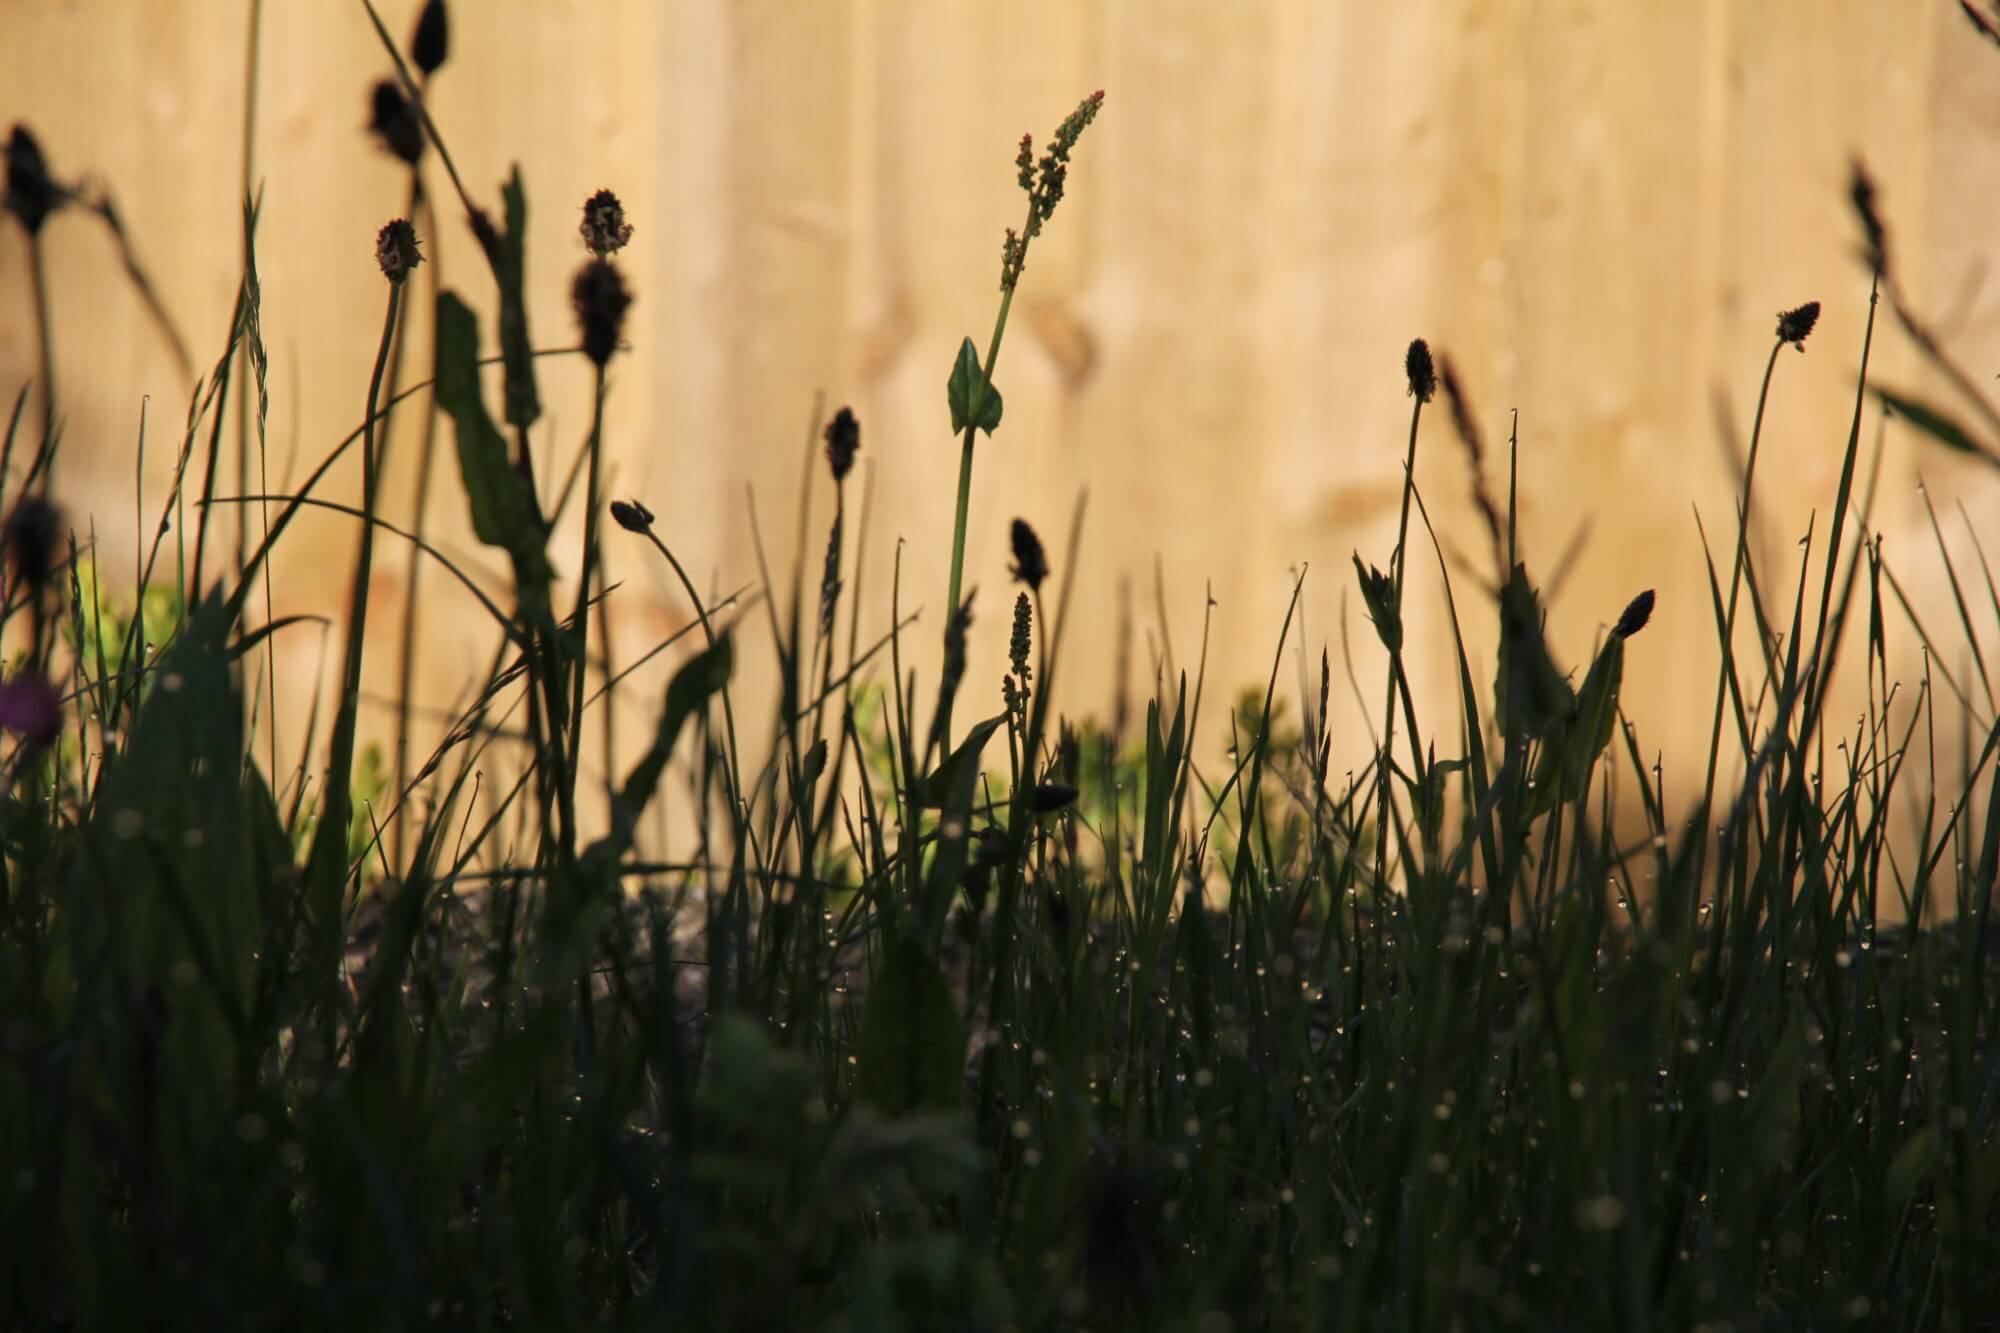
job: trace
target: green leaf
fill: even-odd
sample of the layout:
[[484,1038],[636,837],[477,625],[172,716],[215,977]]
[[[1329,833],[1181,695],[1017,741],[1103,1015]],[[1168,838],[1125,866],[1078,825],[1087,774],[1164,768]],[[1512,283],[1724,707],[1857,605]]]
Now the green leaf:
[[500,338],[504,365],[505,417],[509,424],[522,427],[532,424],[540,414],[525,300],[525,237],[527,208],[520,169],[516,163],[504,188],[505,232],[497,275],[500,289]]
[[936,838],[936,848],[927,882],[930,889],[945,893],[955,890],[963,879],[967,863],[967,846],[971,830],[971,808],[976,795],[980,755],[985,743],[1004,718],[996,716],[974,725],[953,753],[924,781],[925,804],[941,811]]
[[435,339],[435,399],[454,423],[461,476],[470,506],[475,534],[485,543],[506,550],[514,560],[517,577],[526,583],[544,582],[551,575],[543,548],[544,537],[521,478],[509,461],[506,443],[487,413],[479,392],[477,323],[472,311],[451,291],[438,296]]
[[861,1098],[892,1117],[923,1109],[956,1109],[962,1105],[965,1035],[949,986],[936,961],[912,939],[900,935],[887,948],[871,978],[857,1044],[857,1090]]
[[948,397],[954,434],[961,432],[970,424],[975,424],[990,436],[1002,419],[1003,403],[999,389],[986,382],[973,341],[968,336],[963,341],[948,382]]
[[1367,611],[1385,648],[1392,654],[1400,652],[1402,641],[1399,601],[1392,577],[1361,561],[1357,552],[1353,559]]
[[1560,801],[1574,800],[1581,794],[1590,768],[1610,744],[1618,711],[1625,640],[1614,634],[1608,639],[1591,668],[1577,697],[1576,710],[1564,736],[1544,749],[1527,812],[1530,817],[1546,812]]
[[1908,421],[1912,426],[1950,449],[1977,456],[1990,463],[2000,464],[2000,451],[1975,439],[1967,429],[1947,413],[1899,393],[1876,386],[1874,392],[1884,408]]
[[612,831],[585,851],[585,859],[594,871],[607,872],[630,848],[637,823],[655,793],[678,736],[684,725],[726,686],[731,674],[733,662],[732,642],[725,634],[710,648],[689,661],[675,675],[668,688],[661,718],[651,747],[629,773],[613,804]]
[[1503,734],[1511,739],[1549,735],[1575,715],[1575,697],[1551,658],[1544,638],[1538,595],[1528,580],[1523,566],[1516,565],[1501,598],[1501,641],[1496,686],[1496,701]]

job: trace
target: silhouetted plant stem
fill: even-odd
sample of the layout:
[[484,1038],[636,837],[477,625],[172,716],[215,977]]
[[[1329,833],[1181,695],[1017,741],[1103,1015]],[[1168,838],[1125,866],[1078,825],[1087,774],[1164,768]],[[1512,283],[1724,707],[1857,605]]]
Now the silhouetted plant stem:
[[[315,834],[308,874],[321,918],[314,923],[321,936],[323,975],[318,979],[329,1000],[337,983],[339,926],[347,869],[348,829],[352,814],[351,782],[361,676],[364,657],[369,582],[371,577],[377,496],[376,404],[381,390],[400,311],[402,282],[391,281],[382,334],[369,386],[363,438],[363,521],[352,584],[344,658],[320,822]],[[324,1016],[330,1050],[336,1019],[330,1004]]]
[[[662,555],[676,576],[695,611],[703,630],[707,646],[713,650],[718,641],[708,612],[700,596],[681,563],[668,546],[649,528],[643,533]],[[730,787],[729,800],[742,818],[747,818],[747,808],[742,806],[741,768],[736,736],[736,725],[729,687],[725,684],[721,691],[723,702],[728,748],[725,776]]]
[[36,315],[41,386],[43,401],[43,427],[40,448],[28,474],[31,482],[51,465],[54,442],[57,401],[51,318],[44,246],[40,232],[34,232],[29,237],[31,281]]
[[[573,793],[581,759],[583,724],[584,683],[588,668],[588,628],[591,582],[598,571],[599,549],[598,533],[601,504],[601,442],[604,395],[604,366],[593,363],[592,398],[592,419],[586,448],[588,453],[583,558],[571,624],[575,653],[571,685],[569,756],[567,779]],[[606,735],[608,768],[610,735]],[[610,696],[607,692],[605,703],[608,712]],[[611,678],[608,661],[605,678]]]
[[967,425],[964,431],[957,492],[952,552],[946,609],[947,621],[960,604],[964,555],[969,511],[978,412],[991,388],[994,368],[1004,335],[1014,291],[1009,287],[1004,292],[982,368],[982,382],[973,402],[974,422]]
[[[395,768],[399,785],[410,782],[410,753],[409,718],[415,680],[417,647],[416,620],[420,601],[421,545],[413,543],[407,557],[399,646],[397,738]],[[434,401],[425,415],[417,466],[411,530],[420,543],[424,536],[433,477],[438,416]],[[417,172],[413,167],[411,196],[434,229],[435,210],[421,190]],[[433,256],[429,275],[428,308],[435,309],[442,278],[437,259]],[[396,861],[400,868],[407,820],[397,821]]]

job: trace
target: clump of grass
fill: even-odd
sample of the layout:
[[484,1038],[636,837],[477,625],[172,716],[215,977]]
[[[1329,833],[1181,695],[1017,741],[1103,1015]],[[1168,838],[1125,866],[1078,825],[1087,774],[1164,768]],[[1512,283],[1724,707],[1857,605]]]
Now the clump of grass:
[[[1315,697],[1284,698],[1276,669],[1230,711],[1228,760],[1214,769],[1201,747],[1205,669],[1156,681],[1134,745],[1051,711],[1082,514],[1059,546],[1012,524],[1013,624],[1005,665],[969,657],[961,586],[973,441],[1001,416],[991,373],[1028,244],[1068,189],[1069,152],[1102,103],[1086,98],[1039,160],[1022,141],[1028,225],[1004,243],[1002,305],[985,358],[961,348],[948,399],[964,448],[940,658],[921,658],[901,607],[875,638],[861,633],[862,566],[846,503],[861,423],[843,408],[822,435],[836,503],[816,598],[759,580],[781,686],[764,753],[740,746],[732,684],[744,599],[704,600],[650,508],[602,494],[602,412],[630,290],[613,254],[634,232],[608,191],[584,205],[580,348],[538,349],[522,289],[529,213],[518,170],[496,221],[463,191],[422,95],[445,55],[444,4],[431,0],[396,84],[433,152],[410,153],[412,209],[382,234],[387,313],[360,426],[290,495],[202,495],[274,512],[213,591],[193,566],[133,575],[144,605],[107,603],[86,531],[68,540],[37,465],[6,473],[6,628],[27,646],[1,678],[0,925],[0,1310],[24,1326],[1024,1328],[1979,1326],[2000,1257],[2000,1071],[1989,915],[2000,864],[2000,730],[1933,650],[1911,688],[1889,678],[1893,632],[1944,644],[1909,606],[1860,490],[1868,345],[1831,533],[1807,549],[1788,611],[1748,542],[1761,397],[1727,571],[1708,568],[1721,670],[1705,783],[1670,785],[1619,708],[1624,661],[1656,614],[1686,635],[1703,613],[1637,592],[1572,681],[1519,548],[1516,509],[1486,496],[1482,431],[1458,373],[1419,339],[1404,356],[1412,413],[1396,545],[1354,568],[1382,653],[1380,734],[1361,773],[1337,778],[1326,653]],[[440,564],[489,618],[487,669],[431,754],[411,754],[407,708],[378,801],[367,801],[356,704],[376,540]],[[260,760],[246,672],[285,622],[253,616],[269,553],[298,512],[317,505],[352,517],[361,532],[325,783]],[[410,399],[454,433],[457,478],[479,539],[507,557],[507,584],[489,589],[386,514],[375,485],[391,407]],[[395,370],[431,159],[445,166],[499,294],[495,329],[439,282],[431,378],[399,388]],[[1490,606],[1463,607],[1417,475],[1424,406],[1443,388],[1491,543]],[[527,465],[538,356],[583,354],[593,370],[591,427],[574,452],[586,516],[575,548],[551,537],[577,486],[545,486]],[[643,541],[688,599],[691,627],[622,662],[600,622],[604,540]],[[1419,701],[1409,686],[1404,606],[1441,596],[1457,668],[1454,698]],[[229,345],[188,415],[181,475],[209,423],[213,478],[228,367],[257,346],[253,244]],[[593,815],[585,718],[646,718]],[[1829,739],[1826,703],[1845,649],[1861,652],[1867,703],[1853,731]],[[1946,412],[1882,390],[1878,401],[1954,448],[1981,448]],[[313,495],[357,440],[364,483],[359,509]],[[1781,315],[1765,375],[1812,331],[1816,302]],[[1460,612],[1498,619],[1498,662],[1470,658]],[[660,654],[677,661],[663,695],[636,697],[628,673]],[[1976,654],[1985,611],[1960,595],[1960,632]],[[1872,211],[1868,257],[1883,272],[1887,233]],[[477,371],[503,364],[498,419]],[[952,735],[953,705],[995,710]],[[692,837],[655,839],[667,810]]]

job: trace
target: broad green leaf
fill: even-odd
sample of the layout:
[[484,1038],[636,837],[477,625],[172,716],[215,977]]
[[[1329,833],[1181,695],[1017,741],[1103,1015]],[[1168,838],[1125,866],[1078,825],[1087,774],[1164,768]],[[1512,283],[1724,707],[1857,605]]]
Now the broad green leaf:
[[1967,429],[1947,413],[1907,396],[1876,386],[1873,391],[1884,407],[1939,443],[1956,451],[1977,456],[1991,463],[2000,464],[2000,451],[1975,439]]
[[980,756],[985,743],[1004,718],[996,716],[974,725],[953,753],[925,781],[925,804],[941,811],[936,839],[936,847],[927,881],[930,887],[945,894],[958,888],[967,867],[967,846],[971,830],[971,808],[976,795]]
[[438,297],[435,340],[437,402],[454,423],[461,474],[471,511],[475,534],[485,543],[506,550],[514,560],[517,576],[527,583],[545,581],[549,574],[541,533],[521,477],[509,461],[506,443],[487,413],[479,393],[477,324],[472,311],[451,291]]
[[900,935],[887,946],[870,982],[858,1039],[857,1091],[860,1097],[888,1115],[899,1116],[922,1109],[956,1109],[962,1105],[965,1035],[949,986],[935,960],[913,939]]
[[974,342],[968,337],[963,340],[948,382],[948,397],[954,434],[961,432],[970,424],[975,424],[990,436],[1002,420],[1003,404],[998,387],[986,383]]

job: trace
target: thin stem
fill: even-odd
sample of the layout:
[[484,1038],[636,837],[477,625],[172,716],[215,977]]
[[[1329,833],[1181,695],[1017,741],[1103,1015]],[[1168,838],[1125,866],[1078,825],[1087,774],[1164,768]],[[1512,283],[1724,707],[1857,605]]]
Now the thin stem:
[[[593,412],[587,446],[588,462],[583,558],[571,627],[574,638],[575,667],[571,687],[568,781],[573,793],[581,758],[585,677],[588,665],[588,641],[589,597],[592,578],[599,572],[598,528],[601,499],[601,444],[604,392],[604,366],[593,365]],[[605,760],[608,770],[610,759],[608,747]]]
[[317,923],[329,941],[334,938],[346,868],[347,830],[352,818],[351,776],[366,633],[366,616],[372,563],[377,497],[375,416],[377,400],[381,390],[400,312],[401,284],[391,282],[379,348],[369,386],[363,443],[363,523],[352,586],[340,699],[332,734],[323,818],[315,837],[310,880],[327,898],[321,903],[331,918]]
[[[708,647],[714,649],[718,642],[710,617],[695,587],[678,559],[657,534],[648,529],[645,534],[666,560],[678,579],[695,610],[703,630]],[[731,787],[731,803],[740,803],[742,799],[741,768],[736,736],[736,726],[729,687],[725,684],[722,689],[729,752],[728,777]]]
[[[30,472],[31,478],[51,465],[57,400],[50,310],[44,246],[39,231],[30,236],[30,264],[38,333],[41,385],[43,397],[43,430],[40,450]],[[48,480],[45,475],[42,479],[45,488]]]
[[[1786,344],[1782,337],[1775,341],[1763,373],[1746,463],[1741,495],[1736,547],[1721,639],[1723,663],[1719,674],[1706,773],[1698,816],[1706,823],[1713,797],[1719,758],[1719,744],[1724,706],[1735,679],[1733,657],[1734,629],[1740,589],[1745,575],[1752,494],[1762,426],[1777,357]],[[1698,852],[1694,882],[1699,884],[1704,853]],[[1690,911],[1695,910],[1698,892],[1690,902]]]

